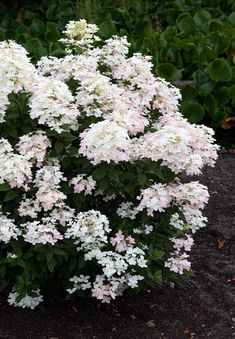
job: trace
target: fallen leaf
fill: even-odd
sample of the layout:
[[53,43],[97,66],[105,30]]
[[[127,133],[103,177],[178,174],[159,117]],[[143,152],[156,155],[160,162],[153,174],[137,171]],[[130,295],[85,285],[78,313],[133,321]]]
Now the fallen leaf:
[[189,338],[187,339],[193,339],[196,334],[195,332],[191,332],[190,330],[186,329],[184,332],[184,333],[189,335]]
[[234,124],[235,120],[235,116],[234,116],[227,118],[223,120],[221,124],[221,128],[226,129],[230,129]]
[[219,249],[223,249],[225,245],[226,241],[225,239],[221,239],[223,240],[218,240],[217,247]]
[[112,332],[117,332],[117,327],[115,326],[112,327]]
[[149,327],[155,327],[156,326],[154,322],[154,320],[148,320],[150,321],[146,322],[146,325]]
[[74,306],[72,306],[72,310],[76,313],[78,313],[78,309]]

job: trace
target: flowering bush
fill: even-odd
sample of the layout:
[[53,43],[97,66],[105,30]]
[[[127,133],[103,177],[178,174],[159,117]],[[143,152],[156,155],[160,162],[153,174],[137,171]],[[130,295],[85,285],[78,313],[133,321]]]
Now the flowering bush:
[[115,36],[101,43],[97,33],[97,26],[81,21],[68,23],[62,40],[68,50],[65,58],[43,57],[36,66],[31,64],[25,49],[13,41],[0,42],[0,99],[1,138],[0,143],[0,244],[1,248],[0,267],[0,290],[12,289],[8,301],[15,306],[35,308],[43,299],[42,295],[51,296],[76,293],[80,295],[89,294],[103,302],[109,302],[128,288],[139,290],[167,281],[177,281],[183,273],[190,271],[189,252],[193,243],[192,234],[205,225],[206,219],[200,211],[208,200],[208,189],[196,181],[181,184],[180,177],[186,175],[199,174],[204,165],[214,166],[218,147],[214,144],[213,131],[202,125],[190,125],[178,111],[180,91],[159,77],[155,78],[151,71],[151,58],[140,54],[128,55],[129,45],[126,38]]

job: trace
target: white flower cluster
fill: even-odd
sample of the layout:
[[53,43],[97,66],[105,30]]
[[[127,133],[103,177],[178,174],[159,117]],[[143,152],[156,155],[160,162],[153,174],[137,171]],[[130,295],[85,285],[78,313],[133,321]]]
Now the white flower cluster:
[[48,244],[54,245],[58,240],[62,240],[64,236],[60,234],[56,227],[56,220],[54,220],[50,217],[45,217],[38,221],[31,221],[24,223],[21,225],[22,229],[23,237],[25,241],[34,245],[37,244],[45,244],[50,243]]
[[7,140],[2,138],[0,141],[0,184],[7,182],[13,188],[18,187],[16,188],[23,187],[26,191],[28,188],[28,184],[32,179],[32,173],[31,168],[32,164],[22,155],[14,153],[13,148]]
[[79,21],[70,21],[66,26],[66,30],[63,32],[66,36],[66,38],[59,40],[64,43],[68,46],[69,49],[72,45],[74,47],[87,48],[93,44],[94,40],[98,41],[100,39],[95,34],[98,30],[97,26],[93,24],[87,24],[86,20],[83,19]]
[[91,288],[91,284],[89,280],[90,278],[90,276],[87,276],[82,275],[78,276],[74,276],[68,280],[73,283],[73,288],[69,289],[67,289],[67,291],[69,294],[73,294],[75,292],[79,290],[84,290],[89,289]]
[[119,206],[117,210],[117,215],[118,215],[122,218],[129,218],[133,220],[136,216],[138,212],[139,211],[135,208],[133,208],[133,203],[131,202],[122,202]]
[[0,211],[0,241],[7,243],[12,239],[17,239],[17,238],[21,233],[17,226],[15,225],[14,220],[13,220],[9,218]]
[[103,302],[110,302],[111,299],[115,299],[117,296],[122,295],[123,291],[128,287],[135,288],[138,286],[138,282],[144,279],[144,277],[135,273],[137,268],[143,268],[147,267],[147,262],[145,258],[145,254],[143,250],[137,247],[133,247],[129,244],[126,249],[125,253],[122,255],[112,251],[102,251],[98,249],[93,250],[85,254],[85,260],[96,260],[98,264],[102,267],[103,274],[97,276],[93,284],[92,295]]
[[68,228],[65,234],[65,238],[72,238],[76,240],[75,244],[80,244],[79,249],[89,250],[97,247],[100,248],[105,245],[108,241],[107,235],[111,230],[109,226],[109,222],[106,216],[102,214],[99,211],[92,210],[85,212],[81,212],[73,219],[67,224]]
[[115,122],[111,122],[106,120],[95,124],[91,125],[89,129],[84,131],[81,135],[81,142],[80,146],[79,153],[91,160],[94,165],[102,161],[110,162],[112,160],[116,162],[123,161],[128,161],[130,158],[129,152],[130,144],[130,139],[126,129],[120,126]]
[[39,289],[31,291],[37,296],[32,296],[28,295],[24,296],[20,301],[17,301],[17,297],[20,295],[13,289],[13,290],[10,294],[9,292],[8,300],[9,304],[15,306],[15,307],[28,308],[34,309],[36,307],[42,302],[43,302],[43,298],[41,294],[40,296],[40,291]]
[[73,103],[74,99],[71,92],[66,84],[59,80],[43,78],[38,83],[29,101],[30,111],[30,117],[33,119],[38,119],[38,123],[44,125],[48,126],[59,133],[61,133],[66,127],[70,129],[74,130],[78,129],[77,118],[80,113],[75,107]]
[[24,48],[13,41],[0,41],[0,53],[1,57],[0,72],[0,80],[1,78],[0,87],[0,123],[4,122],[6,110],[9,103],[8,95],[13,92],[17,93],[22,90],[31,92],[34,86],[37,77],[35,67],[31,64],[29,59],[27,55],[28,53]]

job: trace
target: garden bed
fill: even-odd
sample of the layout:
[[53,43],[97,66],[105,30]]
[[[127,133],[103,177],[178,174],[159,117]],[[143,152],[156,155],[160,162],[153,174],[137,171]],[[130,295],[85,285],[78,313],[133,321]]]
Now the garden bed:
[[232,313],[232,309],[235,299],[235,268],[234,219],[235,174],[233,170],[235,166],[235,155],[227,154],[220,157],[214,169],[210,168],[205,170],[201,182],[208,185],[211,196],[206,212],[209,219],[208,226],[196,235],[196,245],[192,253],[192,261],[196,276],[186,279],[183,287],[157,287],[153,292],[136,296],[126,296],[108,305],[101,304],[93,300],[81,299],[73,302],[53,303],[47,302],[33,311],[29,310],[16,309],[6,303],[3,297],[0,306],[0,338],[9,339],[49,338],[53,339],[92,338],[130,338],[195,339],[199,338],[228,339],[235,337],[235,317]]

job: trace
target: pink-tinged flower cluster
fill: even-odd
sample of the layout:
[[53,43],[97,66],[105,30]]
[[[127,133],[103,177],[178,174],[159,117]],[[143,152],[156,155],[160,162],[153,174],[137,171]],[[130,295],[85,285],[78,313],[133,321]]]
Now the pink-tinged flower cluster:
[[35,178],[34,183],[38,190],[36,194],[36,202],[46,211],[50,210],[57,204],[66,199],[66,195],[60,191],[60,187],[59,183],[63,180],[67,180],[64,178],[59,166],[57,165],[48,165],[44,166],[38,170]]
[[199,209],[203,209],[209,198],[209,195],[207,187],[201,184],[197,181],[193,181],[184,184],[180,184],[172,187],[171,194],[179,206],[183,206],[188,205],[192,208]]
[[141,201],[137,208],[138,211],[142,211],[146,209],[148,215],[153,216],[153,213],[158,211],[159,212],[163,212],[166,208],[170,206],[172,199],[169,189],[165,184],[162,184],[158,183],[160,184],[155,184],[150,187],[146,189],[142,190],[140,196],[136,198]]
[[47,148],[51,147],[51,143],[49,139],[44,135],[44,132],[39,132],[27,134],[19,138],[19,141],[16,147],[18,151],[24,158],[24,159],[34,162],[32,163],[36,162],[37,167],[41,167],[42,164],[46,154]]
[[126,238],[121,230],[119,230],[115,235],[115,237],[111,237],[110,239],[110,243],[114,246],[116,251],[119,252],[127,251],[128,247],[133,247],[134,243],[135,245],[135,240],[132,236],[128,235]]
[[140,147],[139,153],[142,158],[148,158],[154,161],[161,161],[163,165],[168,167],[175,173],[185,172],[189,175],[197,174],[201,173],[201,169],[206,165],[213,166],[217,157],[218,146],[214,145],[213,131],[201,125],[191,125],[182,117],[178,113],[175,115],[167,114],[161,118],[159,123],[155,125],[156,131],[147,133],[140,137],[136,147]]
[[80,174],[70,180],[69,184],[73,186],[74,192],[75,193],[79,193],[84,192],[85,195],[91,195],[96,186],[96,181],[91,177],[93,176],[87,176],[89,177],[85,178],[86,174]]
[[186,271],[189,271],[191,267],[191,264],[188,259],[189,257],[189,255],[185,253],[182,254],[177,252],[175,253],[171,253],[172,256],[165,262],[165,267],[172,271],[176,273],[183,274],[185,270]]

